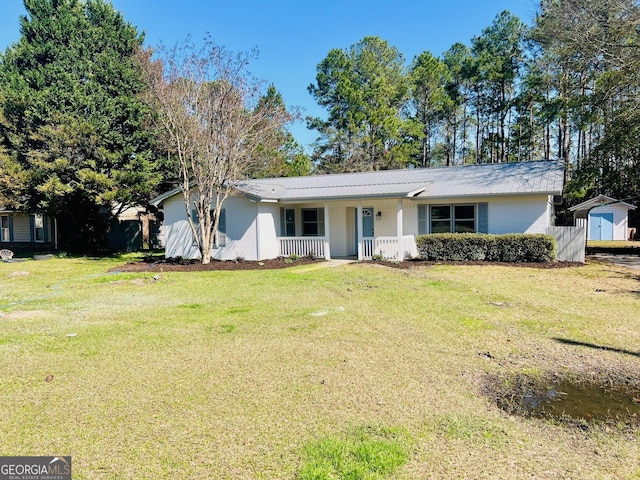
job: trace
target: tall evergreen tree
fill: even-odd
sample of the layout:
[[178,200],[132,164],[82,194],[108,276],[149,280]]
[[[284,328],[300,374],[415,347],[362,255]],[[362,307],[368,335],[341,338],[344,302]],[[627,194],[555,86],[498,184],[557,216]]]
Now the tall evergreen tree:
[[433,158],[433,149],[443,123],[444,118],[449,106],[453,101],[449,95],[446,88],[451,76],[446,64],[441,60],[433,56],[430,52],[426,51],[417,56],[412,63],[410,70],[412,101],[415,117],[421,128],[422,133],[419,164],[423,167],[431,166]]
[[101,248],[110,222],[118,208],[145,201],[159,178],[154,172],[153,135],[145,126],[151,112],[138,96],[145,88],[142,74],[134,59],[143,42],[143,36],[104,0],[25,0],[26,16],[21,17],[21,38],[0,57],[0,89],[4,95],[3,104],[6,122],[1,138],[14,166],[19,169],[24,182],[10,194],[25,208],[57,216],[61,243],[64,248],[87,251]]
[[[310,174],[312,166],[310,158],[296,141],[286,126],[282,126],[271,133],[271,137],[256,151],[256,160],[246,173],[248,177],[256,178],[300,176]],[[283,97],[272,83],[258,103],[256,109],[262,109],[269,106],[278,110],[287,110]]]
[[492,25],[483,30],[482,35],[472,38],[472,51],[478,66],[476,108],[478,121],[476,150],[481,153],[482,161],[507,161],[509,148],[507,143],[509,136],[507,131],[517,91],[517,83],[523,59],[523,45],[525,28],[518,18],[504,10],[495,19]]
[[402,116],[409,94],[409,84],[405,71],[403,55],[394,47],[377,37],[366,37],[346,50],[333,49],[317,67],[316,84],[309,85],[309,91],[316,99],[318,104],[328,109],[327,121],[317,118],[309,120],[309,127],[319,130],[320,136],[315,155],[322,169],[344,171],[380,169],[403,165],[408,162],[405,151],[401,146],[406,135],[413,125]]

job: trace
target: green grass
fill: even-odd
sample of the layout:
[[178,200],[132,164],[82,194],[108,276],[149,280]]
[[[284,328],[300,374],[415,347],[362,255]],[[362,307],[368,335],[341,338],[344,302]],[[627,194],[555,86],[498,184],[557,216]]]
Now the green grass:
[[156,281],[150,273],[107,273],[126,259],[70,258],[0,264],[0,455],[73,455],[74,479],[241,478],[346,478],[350,471],[353,478],[638,478],[639,436],[612,431],[581,432],[543,421],[508,416],[481,394],[484,375],[556,370],[589,372],[604,368],[621,369],[638,378],[639,356],[557,342],[558,338],[632,352],[640,351],[640,284],[636,273],[603,263],[549,270],[521,267],[439,265],[400,271],[373,264],[354,264],[336,268],[296,267],[274,271],[163,272]]
[[394,472],[407,461],[408,457],[407,441],[403,433],[393,429],[377,427],[358,427],[347,433],[340,436],[330,436],[309,444],[305,448],[306,457],[298,475],[301,480],[321,480],[337,478],[344,479],[361,479],[374,480],[382,478]]

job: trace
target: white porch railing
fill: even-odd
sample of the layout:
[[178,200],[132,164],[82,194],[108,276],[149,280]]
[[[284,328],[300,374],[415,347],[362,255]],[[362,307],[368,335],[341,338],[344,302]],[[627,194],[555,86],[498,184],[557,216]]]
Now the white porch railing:
[[326,237],[279,237],[279,244],[280,256],[287,257],[292,255],[296,255],[301,257],[310,256],[321,258],[326,258],[327,249],[326,246]]
[[404,235],[401,239],[401,258],[398,258],[398,237],[393,236],[379,237],[363,237],[363,258],[370,261],[374,256],[378,255],[382,256],[385,260],[403,260],[417,255],[417,249],[414,235]]

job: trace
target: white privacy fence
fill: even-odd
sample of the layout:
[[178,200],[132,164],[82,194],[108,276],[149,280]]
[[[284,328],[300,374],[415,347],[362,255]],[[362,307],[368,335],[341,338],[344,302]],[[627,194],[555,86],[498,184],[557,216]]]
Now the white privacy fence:
[[321,258],[326,258],[326,253],[328,250],[326,246],[326,241],[325,237],[279,237],[280,251],[280,255],[284,257],[295,255],[302,257],[311,256]]
[[546,233],[555,236],[557,247],[557,261],[577,262],[585,263],[586,229],[584,226],[571,227],[567,226],[555,226],[548,227]]

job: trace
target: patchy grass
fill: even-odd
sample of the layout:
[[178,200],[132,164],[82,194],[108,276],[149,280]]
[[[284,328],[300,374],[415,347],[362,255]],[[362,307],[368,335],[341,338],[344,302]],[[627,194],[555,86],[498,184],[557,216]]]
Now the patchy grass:
[[640,285],[637,273],[605,263],[559,269],[536,269],[524,267],[436,265],[400,270],[369,264],[355,264],[334,268],[300,266],[282,270],[139,273],[107,273],[123,259],[65,259],[0,264],[0,455],[73,455],[74,478],[260,478],[341,478],[354,471],[353,478],[632,478],[640,476],[640,435],[607,428],[585,432],[544,420],[510,416],[482,392],[485,376],[564,374],[605,376],[618,371],[637,382],[640,370]]
[[628,241],[630,240],[622,241],[614,241],[594,240],[590,240],[586,243],[588,247],[599,248],[614,248],[634,250],[635,249],[640,248],[640,241]]
[[372,480],[384,478],[391,474],[407,461],[409,455],[406,434],[396,429],[377,427],[358,427],[339,436],[330,436],[304,446],[306,457],[298,475],[301,480],[348,479],[365,479]]

